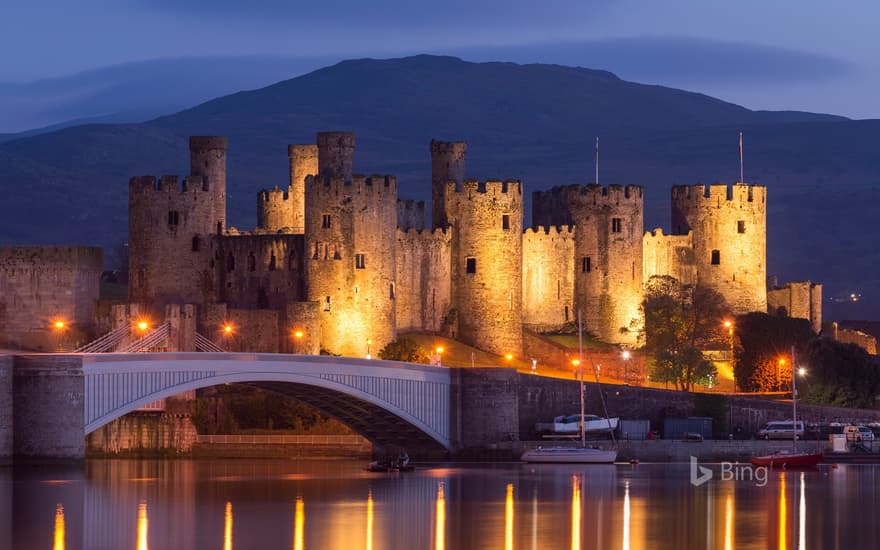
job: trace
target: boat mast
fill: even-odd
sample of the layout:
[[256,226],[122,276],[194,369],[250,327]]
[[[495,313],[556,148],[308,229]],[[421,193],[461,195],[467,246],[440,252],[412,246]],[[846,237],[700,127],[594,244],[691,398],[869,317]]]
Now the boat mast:
[[582,447],[585,447],[585,426],[584,417],[585,413],[584,392],[583,361],[582,323],[582,312],[580,308],[578,310],[578,350],[580,389],[580,438]]
[[793,419],[793,446],[796,452],[797,444],[797,401],[796,378],[796,372],[795,347],[791,346],[791,371],[792,393]]

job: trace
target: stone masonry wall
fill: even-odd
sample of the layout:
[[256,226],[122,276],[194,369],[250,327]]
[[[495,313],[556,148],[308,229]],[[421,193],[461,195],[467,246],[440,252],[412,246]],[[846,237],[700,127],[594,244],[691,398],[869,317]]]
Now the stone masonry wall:
[[0,463],[4,459],[11,457],[13,454],[13,357],[10,355],[0,355]]
[[558,330],[577,319],[574,313],[574,283],[575,269],[573,228],[569,226],[547,228],[540,226],[526,229],[523,235],[523,280],[522,284],[523,304],[523,325],[539,332]]
[[822,328],[822,315],[821,311],[822,295],[822,285],[806,281],[801,282],[789,282],[778,288],[767,288],[767,309],[769,314],[777,315],[784,311],[787,317],[806,319],[810,321],[814,332],[819,333]]
[[287,302],[303,300],[304,243],[302,235],[286,234],[228,234],[218,239],[218,247],[213,261],[219,286],[219,301],[229,303],[230,307],[283,309]]
[[685,235],[664,235],[662,229],[657,228],[650,232],[646,232],[643,237],[643,281],[647,284],[650,278],[656,276],[671,276],[686,285],[697,284],[697,270],[693,244],[693,232],[689,232]]
[[698,280],[722,294],[735,314],[767,310],[766,277],[766,187],[742,184],[726,185],[711,185],[675,186],[672,190],[672,225],[674,234],[684,235],[693,230],[694,246]]
[[397,329],[402,332],[415,331],[443,332],[447,330],[451,298],[451,228],[445,230],[438,228],[432,232],[410,229],[397,231],[396,275],[397,286],[396,309]]
[[454,182],[447,182],[445,197],[447,215],[454,230],[452,236],[452,279],[453,307],[458,313],[459,337],[466,343],[497,354],[511,353],[517,356],[521,354],[522,302],[522,235],[523,213],[522,182],[512,181],[465,181],[459,190]]
[[[0,247],[0,347],[33,349],[43,351],[68,349],[92,334],[95,306],[99,293],[100,276],[103,269],[102,249],[94,247],[73,247],[48,246],[44,247]],[[53,325],[56,321],[63,321],[66,326],[57,332]]]

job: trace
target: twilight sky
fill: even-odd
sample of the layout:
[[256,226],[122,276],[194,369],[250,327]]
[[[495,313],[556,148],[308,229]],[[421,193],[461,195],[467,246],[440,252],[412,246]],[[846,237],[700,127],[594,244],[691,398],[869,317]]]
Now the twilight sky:
[[564,63],[611,70],[623,78],[696,90],[755,109],[793,109],[835,113],[858,118],[880,118],[880,39],[874,27],[880,18],[880,3],[866,0],[831,2],[824,0],[739,0],[732,2],[697,0],[450,0],[430,2],[414,0],[128,0],[3,0],[0,36],[0,83],[25,82],[135,61],[196,56],[386,57],[421,52],[457,54],[466,59]]

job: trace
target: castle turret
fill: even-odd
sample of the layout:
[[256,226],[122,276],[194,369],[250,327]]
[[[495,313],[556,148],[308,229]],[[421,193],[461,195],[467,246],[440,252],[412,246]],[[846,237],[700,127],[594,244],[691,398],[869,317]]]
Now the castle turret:
[[[320,171],[327,170],[335,176],[310,176],[306,177],[305,247],[307,299],[321,303],[321,346],[334,353],[355,356],[376,355],[381,348],[395,338],[395,286],[397,215],[397,182],[392,176],[378,176],[344,175],[351,167],[350,162],[354,137],[350,134],[319,134]],[[339,159],[331,151],[342,151],[348,160],[332,161],[329,170],[324,158]]]
[[214,225],[212,231],[221,234],[225,230],[226,208],[226,174],[227,138],[222,136],[191,136],[189,141],[190,153],[190,176],[201,176],[204,189],[210,193],[213,204],[211,209]]
[[452,226],[452,270],[453,308],[457,309],[459,324],[458,336],[465,342],[494,353],[520,355],[522,348],[522,239],[523,212],[522,183],[518,181],[464,181],[458,191],[455,182],[448,181],[444,192],[445,208]]
[[693,229],[693,242],[698,281],[716,290],[724,296],[735,314],[767,310],[766,279],[766,187],[739,183],[729,187],[723,184],[710,185],[676,186],[672,188],[672,229],[674,234],[683,235]]
[[304,230],[305,216],[304,211],[305,189],[305,178],[309,175],[318,174],[318,147],[314,144],[293,144],[288,146],[289,172],[290,179],[288,193],[289,207],[292,218],[290,229],[295,234],[302,234]]
[[598,184],[560,186],[544,192],[535,192],[533,196],[533,223],[546,226],[559,225],[574,225],[575,280],[574,285],[575,310],[581,309],[585,329],[606,342],[631,344],[635,342],[638,331],[642,287],[643,189],[639,186],[600,186]]
[[261,190],[257,195],[257,228],[272,232],[278,232],[283,230],[293,233],[292,228],[294,221],[294,215],[292,209],[293,200],[288,191],[284,191],[276,187],[274,189],[268,190]]
[[430,146],[432,162],[432,227],[446,227],[449,223],[445,201],[446,183],[451,180],[460,184],[464,181],[467,146],[466,142],[451,142],[432,140]]
[[318,132],[317,137],[318,163],[318,173],[325,178],[341,177],[346,181],[350,181],[352,176],[355,141],[355,134],[348,132]]

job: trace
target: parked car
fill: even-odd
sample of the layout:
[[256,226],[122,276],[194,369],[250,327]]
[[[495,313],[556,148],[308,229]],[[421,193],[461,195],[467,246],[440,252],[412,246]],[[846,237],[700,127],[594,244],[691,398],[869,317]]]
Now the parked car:
[[791,422],[793,421],[770,421],[757,432],[758,438],[769,439],[803,439],[804,433],[804,425],[803,421]]
[[858,425],[845,426],[843,432],[846,436],[847,441],[864,442],[873,441],[875,437],[873,431],[866,426]]

